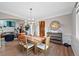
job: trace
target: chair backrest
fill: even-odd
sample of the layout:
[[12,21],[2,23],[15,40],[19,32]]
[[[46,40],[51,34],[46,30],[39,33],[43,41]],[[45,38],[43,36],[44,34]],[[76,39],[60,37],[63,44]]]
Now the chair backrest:
[[50,37],[46,37],[45,43],[47,48],[47,45],[49,48],[50,41]]
[[27,38],[25,34],[19,34],[18,36],[18,40],[24,43],[27,43]]
[[27,38],[25,34],[19,34],[18,37],[19,42],[20,41],[23,46],[27,45],[26,46],[26,49],[28,47],[27,42]]

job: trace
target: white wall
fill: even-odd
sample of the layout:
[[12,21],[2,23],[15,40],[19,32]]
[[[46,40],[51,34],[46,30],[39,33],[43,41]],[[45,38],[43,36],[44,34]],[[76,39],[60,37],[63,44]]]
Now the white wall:
[[76,38],[79,39],[79,13],[77,14],[76,15]]
[[73,51],[76,56],[79,56],[79,14],[76,14],[76,8],[74,8],[72,17],[73,19],[73,26],[72,31],[73,29],[72,35],[72,39],[71,44]]
[[0,19],[19,19],[16,17],[11,15],[1,12],[0,13]]

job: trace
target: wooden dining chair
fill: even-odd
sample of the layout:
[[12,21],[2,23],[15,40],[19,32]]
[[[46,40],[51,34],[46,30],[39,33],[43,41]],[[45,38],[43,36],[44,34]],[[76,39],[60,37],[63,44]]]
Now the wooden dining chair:
[[[28,52],[31,48],[33,48],[34,44],[30,42],[28,42],[28,40],[26,39],[28,39],[26,35],[20,35],[19,38],[20,40],[19,44],[23,46],[26,50],[26,56]],[[23,51],[24,51],[24,50],[23,49]]]
[[37,48],[41,49],[44,53],[46,56],[47,52],[47,51],[49,47],[50,41],[50,37],[46,37],[45,43],[41,43],[37,45]]
[[18,36],[18,41],[19,45],[23,45],[24,43],[22,42],[25,42],[27,38],[23,37],[24,35],[24,33],[19,33]]

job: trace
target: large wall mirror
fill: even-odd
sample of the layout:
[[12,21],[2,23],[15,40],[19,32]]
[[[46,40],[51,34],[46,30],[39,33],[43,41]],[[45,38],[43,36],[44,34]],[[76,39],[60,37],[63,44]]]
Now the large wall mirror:
[[59,29],[61,26],[61,25],[59,21],[52,21],[50,25],[50,28],[55,31]]

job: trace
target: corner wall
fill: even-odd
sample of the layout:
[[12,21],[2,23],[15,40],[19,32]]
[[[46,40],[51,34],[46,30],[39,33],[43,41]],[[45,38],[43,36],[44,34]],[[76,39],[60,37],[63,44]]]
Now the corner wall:
[[76,13],[76,6],[73,11],[73,12],[72,18],[73,22],[72,26],[73,25],[72,31],[73,29],[72,34],[72,39],[71,44],[73,51],[76,56],[79,56],[79,34],[78,36],[79,32],[79,14]]

